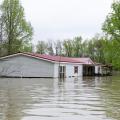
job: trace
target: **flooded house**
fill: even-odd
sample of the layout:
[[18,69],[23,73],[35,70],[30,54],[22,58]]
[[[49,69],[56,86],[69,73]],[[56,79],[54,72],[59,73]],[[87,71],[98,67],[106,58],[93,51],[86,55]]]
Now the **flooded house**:
[[60,77],[60,78],[71,77],[90,76],[94,76],[96,73],[96,75],[100,73],[101,75],[103,72],[103,68],[101,65],[97,65],[89,58],[74,58],[59,56],[54,56],[41,54],[29,53],[19,53],[15,54],[7,56],[0,58],[0,76],[5,77],[19,77],[38,78],[56,78]]
[[0,58],[0,76],[11,77],[31,77],[29,78],[40,77],[50,78],[65,77],[82,76],[82,61],[81,63],[78,59],[66,57],[58,56],[45,55],[30,53],[18,53],[16,54],[15,54],[7,56]]

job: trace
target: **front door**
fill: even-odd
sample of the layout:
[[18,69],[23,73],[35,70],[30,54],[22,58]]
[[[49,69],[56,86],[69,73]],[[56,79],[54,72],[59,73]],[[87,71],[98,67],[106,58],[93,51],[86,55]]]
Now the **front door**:
[[59,66],[59,78],[65,78],[66,76],[66,66]]

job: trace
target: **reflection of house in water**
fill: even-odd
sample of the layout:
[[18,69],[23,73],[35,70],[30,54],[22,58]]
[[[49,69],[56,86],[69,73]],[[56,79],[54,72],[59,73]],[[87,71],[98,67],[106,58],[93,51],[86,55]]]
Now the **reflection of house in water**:
[[13,77],[38,78],[57,78],[61,77],[65,78],[70,77],[91,76],[98,75],[107,75],[112,72],[111,71],[110,67],[99,64],[94,63],[90,58],[75,58],[71,57],[55,56],[39,54],[31,53],[19,53],[15,54],[7,56],[0,58],[0,76],[9,77]]
[[[54,80],[52,79],[32,79],[24,79],[16,78],[18,79],[8,78],[1,78],[0,81],[0,116],[0,120],[23,120],[24,117],[32,116],[36,116],[33,114],[31,115],[29,112],[25,112],[30,110],[34,107],[35,109],[35,104],[41,104],[41,103],[46,101],[49,100],[48,97],[48,96],[52,94],[52,90],[54,86]],[[38,106],[36,105],[36,109]],[[47,103],[49,102],[45,102]]]
[[0,94],[1,92],[0,97],[0,107],[1,105],[0,113],[2,113],[1,116],[1,120],[21,120],[23,115],[24,115],[22,111],[23,111],[24,108],[29,101],[31,101],[31,97],[30,97],[28,92],[27,94],[25,90],[24,93],[22,90],[23,86],[21,84],[21,80],[19,79],[18,81],[14,79],[0,79],[0,92],[1,90]]

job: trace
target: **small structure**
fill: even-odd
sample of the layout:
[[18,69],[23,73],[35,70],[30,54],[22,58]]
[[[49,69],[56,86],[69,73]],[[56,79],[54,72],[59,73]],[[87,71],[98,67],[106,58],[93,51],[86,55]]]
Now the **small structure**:
[[95,75],[98,76],[108,76],[112,75],[112,65],[104,65],[100,63],[95,63]]

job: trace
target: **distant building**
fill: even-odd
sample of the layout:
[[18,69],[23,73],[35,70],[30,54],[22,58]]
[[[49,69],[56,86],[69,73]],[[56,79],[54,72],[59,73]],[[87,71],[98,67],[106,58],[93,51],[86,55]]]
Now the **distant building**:
[[0,76],[9,77],[31,77],[29,78],[36,77],[54,78],[63,77],[76,77],[88,75],[90,76],[95,74],[95,65],[93,61],[89,58],[73,58],[58,56],[44,55],[40,54],[28,53],[18,53],[16,54],[15,54],[7,56],[0,58]]

